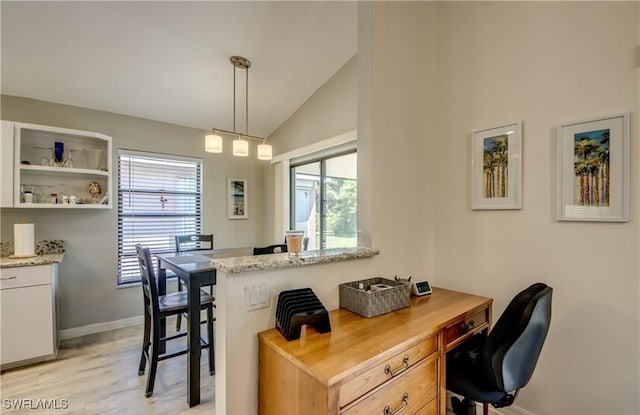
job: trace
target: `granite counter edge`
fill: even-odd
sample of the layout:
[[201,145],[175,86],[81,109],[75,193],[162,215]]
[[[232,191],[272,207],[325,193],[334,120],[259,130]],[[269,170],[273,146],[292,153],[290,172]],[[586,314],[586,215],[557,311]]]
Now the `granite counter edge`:
[[372,257],[379,254],[379,250],[370,248],[359,248],[339,249],[318,250],[312,255],[311,251],[298,257],[291,256],[287,253],[255,256],[242,257],[218,259],[213,261],[213,266],[219,271],[229,274],[238,274],[256,271],[262,271],[287,268],[297,267],[316,264],[338,262]]

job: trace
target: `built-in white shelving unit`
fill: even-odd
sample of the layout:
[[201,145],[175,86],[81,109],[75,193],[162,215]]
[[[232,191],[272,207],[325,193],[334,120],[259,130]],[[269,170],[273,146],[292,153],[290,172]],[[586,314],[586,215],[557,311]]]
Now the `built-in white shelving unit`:
[[112,142],[111,137],[99,133],[15,122],[14,127],[14,167],[13,207],[30,208],[111,209],[113,200],[111,166]]

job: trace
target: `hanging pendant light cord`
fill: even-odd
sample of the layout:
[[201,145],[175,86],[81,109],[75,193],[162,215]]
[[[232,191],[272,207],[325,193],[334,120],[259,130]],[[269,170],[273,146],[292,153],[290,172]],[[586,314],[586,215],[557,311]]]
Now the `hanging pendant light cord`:
[[234,64],[233,75],[233,131],[235,134],[236,130],[236,69],[237,69]]
[[248,122],[249,117],[248,116],[248,81],[249,77],[248,72],[249,74],[249,69],[247,66],[245,69],[246,78],[245,76],[246,83],[245,81],[245,112],[246,112],[245,116],[246,134],[249,135]]

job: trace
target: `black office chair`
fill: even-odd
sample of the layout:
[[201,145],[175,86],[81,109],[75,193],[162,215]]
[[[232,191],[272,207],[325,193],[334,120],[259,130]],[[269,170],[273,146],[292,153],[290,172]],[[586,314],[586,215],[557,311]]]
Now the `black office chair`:
[[[175,238],[176,252],[185,252],[196,251],[213,250],[213,234],[193,234],[191,235],[176,235]],[[181,317],[179,314],[176,319],[176,331],[180,331],[181,327]],[[183,291],[184,282],[178,278],[178,290],[179,292]],[[214,293],[213,284],[202,286],[205,287],[209,287],[209,292],[213,297]]]
[[452,396],[452,407],[456,415],[476,415],[476,402],[482,402],[484,415],[488,415],[488,403],[497,408],[512,405],[520,389],[527,384],[532,375],[550,326],[551,314],[552,288],[542,283],[536,283],[516,295],[509,304],[488,335],[478,334],[451,351],[447,355],[447,363],[446,386],[448,390],[464,397],[462,401]]
[[272,245],[264,247],[254,247],[253,250],[253,255],[259,255],[279,253],[284,253],[288,252],[287,249],[287,245],[285,244],[275,244],[277,245]]
[[[160,337],[160,322],[168,316],[181,314],[187,312],[188,306],[186,293],[175,292],[170,294],[158,296],[157,279],[149,250],[137,243],[136,248],[141,275],[144,305],[144,335],[138,374],[140,376],[144,375],[146,362],[150,362],[145,393],[145,397],[152,397],[158,362],[188,353],[186,349],[177,352],[160,354],[159,350],[161,345],[171,340],[186,336],[188,333],[180,333],[172,336]],[[202,290],[201,295],[201,309],[207,311],[207,341],[200,340],[202,349],[209,348],[209,367],[211,376],[215,373],[214,353],[213,310],[213,298]]]

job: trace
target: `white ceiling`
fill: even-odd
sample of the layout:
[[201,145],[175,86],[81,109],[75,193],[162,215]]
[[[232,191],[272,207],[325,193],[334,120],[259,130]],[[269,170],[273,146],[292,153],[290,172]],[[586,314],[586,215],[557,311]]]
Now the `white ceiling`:
[[[248,57],[252,64],[249,70],[249,134],[267,137],[338,70],[357,50],[357,6],[354,2],[19,2],[1,1],[1,90],[2,94],[19,96],[124,114],[207,130],[213,127],[233,130],[233,67],[229,61],[231,55]],[[236,131],[244,131],[244,71],[238,70]]]

